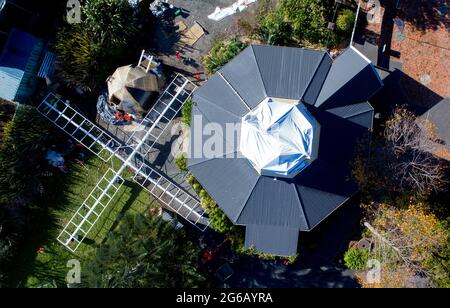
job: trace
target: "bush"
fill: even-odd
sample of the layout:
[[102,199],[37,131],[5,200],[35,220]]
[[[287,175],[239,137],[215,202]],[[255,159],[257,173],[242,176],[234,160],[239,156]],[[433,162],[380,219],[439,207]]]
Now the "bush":
[[357,270],[361,270],[365,269],[367,264],[368,258],[368,250],[364,249],[351,248],[345,252],[344,257],[345,265],[350,269]]
[[353,28],[353,24],[355,20],[355,12],[349,9],[344,9],[338,16],[336,22],[337,29],[338,29],[344,32],[351,32],[352,28]]
[[89,32],[94,38],[96,42],[106,48],[122,48],[128,44],[136,32],[134,14],[133,9],[127,0],[90,0],[83,6],[84,22]]
[[205,277],[197,270],[200,252],[187,237],[183,230],[175,230],[171,224],[158,217],[146,217],[142,215],[126,215],[117,228],[109,234],[107,239],[96,251],[93,257],[84,267],[82,280],[83,286],[94,287],[162,287],[181,288],[205,286]]
[[31,198],[36,191],[38,178],[40,174],[39,161],[41,158],[43,144],[51,138],[50,130],[47,121],[31,107],[26,106],[22,106],[17,109],[16,116],[5,126],[4,131],[3,142],[0,146],[0,203],[7,204],[13,204],[19,201],[25,204],[30,196]]
[[80,25],[73,25],[73,26],[61,28],[56,37],[55,51],[58,55],[57,70],[58,76],[64,80],[70,87],[78,87],[86,91],[92,91],[100,81],[98,77],[99,57],[98,52],[93,41],[85,28]]
[[274,10],[261,18],[260,25],[258,31],[258,37],[265,43],[271,45],[287,45],[290,40],[291,34],[291,30],[290,26],[284,19],[280,11]]
[[330,8],[326,1],[318,0],[304,0],[300,1],[296,0],[281,0],[279,8],[284,19],[290,23],[293,29],[293,33],[295,38],[301,41],[306,41],[313,44],[319,44],[324,45],[327,41],[329,32],[327,28],[327,18],[330,12]]
[[91,91],[101,86],[106,78],[130,50],[130,44],[137,41],[137,22],[132,8],[127,0],[89,0],[83,8],[83,19],[81,23],[64,27],[58,31],[55,48],[59,58],[57,74],[70,86],[77,87],[87,91]]
[[175,159],[175,163],[178,169],[179,169],[186,172],[188,171],[187,164],[187,159],[185,155],[183,154],[182,154]]
[[214,73],[226,64],[248,46],[246,44],[240,41],[236,38],[231,38],[233,39],[217,41],[207,55],[205,55],[202,62],[209,75]]
[[193,105],[192,99],[188,99],[184,104],[182,107],[181,112],[181,117],[182,123],[183,123],[188,126],[190,126],[191,120],[192,107]]
[[230,231],[235,225],[230,221],[226,215],[220,208],[215,201],[206,191],[201,185],[195,178],[194,176],[190,175],[188,178],[188,183],[190,183],[197,194],[200,198],[200,202],[202,207],[208,215],[209,219],[211,223],[211,227],[218,232],[222,233],[226,233]]

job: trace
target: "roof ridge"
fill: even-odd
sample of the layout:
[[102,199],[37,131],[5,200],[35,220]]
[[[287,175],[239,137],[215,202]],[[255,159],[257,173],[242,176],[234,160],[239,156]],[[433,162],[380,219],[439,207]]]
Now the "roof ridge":
[[238,221],[244,209],[247,205],[248,201],[253,193],[262,176],[260,175],[259,175],[257,180],[252,188],[249,193],[246,199],[245,198],[244,206],[242,207],[237,215],[236,219],[235,220],[237,224],[238,222]]
[[306,225],[307,229],[310,229],[310,224],[307,216],[306,215],[305,210],[303,206],[303,200],[301,198],[300,193],[298,189],[296,184],[295,183],[291,183],[291,185],[293,185],[296,192],[296,195],[298,199],[299,203],[299,208],[303,215]]
[[[237,115],[237,114],[228,110],[217,104],[212,103],[211,101],[200,94],[196,93],[195,92],[194,96],[199,96],[202,100],[210,105],[214,106],[237,118],[237,119],[241,119],[242,117],[241,115]],[[195,105],[198,107],[198,104]]]
[[222,159],[226,158],[225,156],[230,154],[239,153],[239,150],[233,150],[233,151],[222,153],[224,154],[219,157],[207,158],[203,160],[193,164],[188,164],[188,167],[195,166],[197,166],[206,162],[208,162],[212,160],[218,159]]
[[246,107],[250,112],[251,110],[251,108],[250,107],[241,96],[234,88],[230,83],[223,75],[220,71],[217,71],[217,73],[225,82],[232,90],[238,97],[241,101]]
[[342,117],[343,118],[345,119],[359,115],[369,112],[372,112],[374,109],[372,105],[367,101],[363,102],[361,102],[353,104],[342,106],[332,108],[328,109],[325,109],[325,111],[329,112],[332,110],[341,109],[350,106],[357,105],[361,105],[363,104],[368,106],[369,108],[370,106],[370,110],[366,110],[360,111],[354,113],[348,114]]
[[[316,66],[315,70],[310,79],[307,86],[304,90],[299,99],[303,102],[304,102],[303,98],[308,91],[314,79],[315,78],[320,67],[327,55],[333,62],[333,60],[329,54],[329,53],[325,51],[324,50],[323,55],[320,60]],[[312,106],[314,106],[321,91],[328,75],[331,69],[332,65],[332,63],[327,71],[326,75],[323,79],[323,81],[318,92],[318,94]]]
[[[212,123],[210,119],[205,115],[202,112],[202,115],[208,122]],[[225,142],[229,143],[228,142],[225,138],[223,134],[218,132],[222,137],[225,141]],[[201,111],[198,107],[198,105],[196,105],[192,106],[196,108],[200,111]],[[223,153],[226,154],[228,153]],[[236,151],[238,151],[237,149]],[[210,158],[209,160],[211,160]]]
[[254,46],[266,46],[264,45],[250,45],[252,51],[253,57],[255,61],[258,71],[259,75],[259,79],[260,78],[263,85],[264,93],[267,98],[268,96],[266,90],[266,85],[264,81],[264,78],[262,78],[262,74],[260,68],[259,63],[255,54]]

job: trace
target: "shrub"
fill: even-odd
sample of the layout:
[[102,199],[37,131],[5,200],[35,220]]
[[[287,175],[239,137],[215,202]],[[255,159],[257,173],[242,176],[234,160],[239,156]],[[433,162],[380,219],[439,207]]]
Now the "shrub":
[[218,232],[222,233],[226,233],[230,231],[235,225],[230,221],[226,215],[220,208],[215,201],[206,191],[201,185],[195,178],[195,177],[191,175],[188,177],[188,181],[192,186],[194,190],[200,198],[200,202],[202,207],[207,213],[211,223],[211,227]]
[[181,112],[181,117],[182,123],[183,123],[188,126],[190,126],[191,120],[192,107],[193,105],[192,99],[188,99],[184,104],[182,107]]
[[345,252],[344,257],[345,265],[349,268],[355,270],[362,270],[366,268],[366,266],[368,259],[368,250],[364,249],[351,248]]
[[98,52],[87,30],[80,25],[73,25],[73,26],[61,28],[56,37],[55,51],[58,55],[57,70],[58,76],[64,80],[70,86],[75,87],[79,87],[85,91],[90,91],[94,89],[99,81],[97,77],[97,73],[99,65],[99,61]]
[[59,60],[57,74],[66,81],[69,86],[78,87],[86,91],[91,91],[102,85],[106,78],[130,50],[129,45],[139,40],[134,39],[138,35],[135,15],[131,6],[127,0],[90,0],[83,6],[83,21],[78,24],[65,26],[58,31],[55,47]]
[[291,34],[291,30],[289,25],[284,19],[280,11],[275,10],[262,17],[260,22],[260,26],[258,30],[258,36],[261,40],[267,44],[274,45],[286,45],[290,40]]
[[327,29],[327,17],[329,14],[329,7],[325,1],[319,0],[304,0],[300,1],[296,0],[281,0],[279,8],[283,17],[288,21],[289,21],[293,29],[293,33],[295,38],[301,41],[306,41],[313,44],[325,44],[327,40],[329,31]]
[[355,12],[349,9],[344,9],[338,16],[336,22],[336,28],[344,32],[349,32],[352,30],[353,24],[355,20]]
[[121,48],[127,45],[136,32],[134,14],[133,9],[127,0],[90,0],[83,6],[84,22],[89,32],[94,38],[96,43],[100,44],[106,48]]
[[233,39],[217,41],[207,55],[205,55],[202,62],[206,70],[210,75],[214,73],[226,64],[248,46],[236,38],[231,38]]
[[187,164],[187,159],[185,155],[183,154],[182,154],[175,159],[175,163],[178,169],[179,169],[186,172],[188,171]]
[[83,286],[94,287],[162,287],[181,288],[205,286],[205,277],[198,270],[198,258],[200,252],[187,237],[183,230],[175,230],[171,224],[158,217],[146,217],[142,215],[126,215],[117,228],[109,234],[107,240],[96,250],[94,255],[84,267],[82,280]]
[[5,126],[4,131],[3,142],[0,146],[0,203],[14,204],[17,200],[26,203],[27,198],[32,196],[36,191],[38,180],[40,174],[39,161],[41,158],[43,144],[52,137],[48,124],[32,107],[22,106],[17,109],[16,116]]

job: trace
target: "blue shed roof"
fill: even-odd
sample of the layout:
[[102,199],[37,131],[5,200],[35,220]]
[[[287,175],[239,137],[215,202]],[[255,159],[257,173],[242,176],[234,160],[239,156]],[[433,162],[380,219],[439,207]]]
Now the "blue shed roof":
[[39,61],[43,45],[42,40],[28,33],[16,29],[12,29],[9,34],[8,38],[0,55],[0,97],[7,100],[16,101],[30,94],[31,90],[30,78],[32,78]]

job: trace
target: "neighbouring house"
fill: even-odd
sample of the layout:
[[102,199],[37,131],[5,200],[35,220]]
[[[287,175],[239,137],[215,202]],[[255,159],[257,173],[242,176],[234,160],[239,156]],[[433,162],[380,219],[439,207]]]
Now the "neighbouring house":
[[351,176],[351,165],[357,140],[372,129],[374,110],[367,100],[382,87],[383,83],[373,64],[354,47],[350,47],[333,60],[327,52],[297,48],[251,45],[221,69],[193,94],[193,101],[188,168],[234,224],[246,226],[245,248],[253,247],[256,251],[283,256],[296,255],[300,231],[310,231],[325,219],[357,192],[358,188]]
[[[418,118],[418,123],[422,124],[427,123],[431,124],[432,133],[436,139],[435,146],[430,149],[430,152],[439,157],[450,161],[450,98],[444,98],[429,109],[423,114]],[[428,126],[424,125],[426,127]]]
[[44,48],[44,41],[26,32],[14,28],[10,32],[7,40],[0,54],[0,98],[21,103],[27,102],[36,89],[37,79],[38,72],[42,61],[42,56]]
[[6,40],[10,30],[13,28],[16,28],[24,30],[29,30],[31,26],[35,16],[35,14],[30,7],[33,4],[26,0],[0,0],[0,49]]

